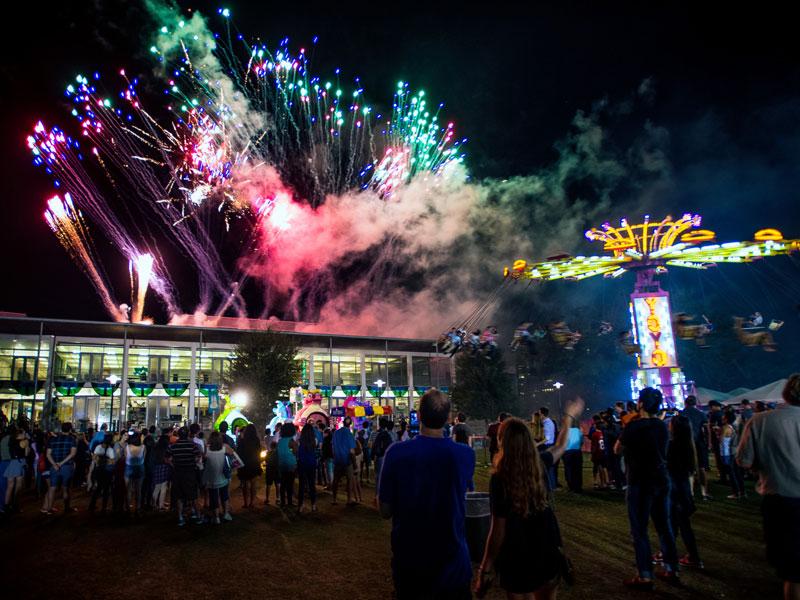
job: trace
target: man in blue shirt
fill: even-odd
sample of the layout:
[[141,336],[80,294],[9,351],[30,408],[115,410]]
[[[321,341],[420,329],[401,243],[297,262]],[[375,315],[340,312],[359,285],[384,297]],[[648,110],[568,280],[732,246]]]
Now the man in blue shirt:
[[443,437],[443,428],[449,417],[451,406],[449,399],[437,389],[431,387],[420,399],[420,435],[407,442],[391,445],[386,453],[379,482],[379,499],[381,516],[392,519],[392,567],[397,600],[413,599],[417,600],[438,599],[457,600],[470,598],[471,565],[465,534],[465,493],[476,466],[473,449]]
[[106,423],[103,423],[98,431],[94,435],[90,441],[90,445],[89,446],[90,452],[94,452],[95,448],[102,443],[104,439],[107,432],[108,426]]
[[347,501],[348,505],[353,504],[351,494],[351,484],[353,473],[352,456],[357,443],[350,429],[353,420],[349,417],[344,417],[343,426],[334,432],[332,441],[334,457],[334,478],[332,486],[333,504],[337,504],[337,493],[339,483],[342,477],[346,477],[347,493]]

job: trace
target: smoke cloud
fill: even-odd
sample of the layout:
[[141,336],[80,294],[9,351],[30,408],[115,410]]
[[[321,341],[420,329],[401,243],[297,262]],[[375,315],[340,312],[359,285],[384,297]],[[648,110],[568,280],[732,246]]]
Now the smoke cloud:
[[556,145],[558,157],[552,165],[531,175],[503,180],[470,181],[462,168],[454,165],[447,174],[417,178],[385,201],[368,191],[329,197],[318,209],[295,201],[271,168],[263,166],[248,174],[247,184],[239,187],[239,195],[252,198],[276,197],[274,204],[260,224],[260,239],[255,254],[242,258],[242,269],[252,278],[265,282],[267,303],[285,317],[316,322],[318,330],[364,334],[432,337],[482,303],[502,282],[501,268],[519,257],[538,259],[564,252],[576,252],[587,226],[597,225],[611,216],[624,216],[627,210],[648,212],[672,187],[672,167],[667,157],[669,137],[665,130],[645,121],[625,148],[609,137],[601,122],[627,118],[643,93],[651,94],[649,85],[643,85],[637,94],[619,103],[599,102],[589,111],[576,114],[569,134]]

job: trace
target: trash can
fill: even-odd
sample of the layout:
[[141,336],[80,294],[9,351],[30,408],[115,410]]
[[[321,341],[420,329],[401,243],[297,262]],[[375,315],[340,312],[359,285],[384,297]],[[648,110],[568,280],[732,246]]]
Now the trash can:
[[466,511],[465,526],[466,538],[469,551],[470,557],[473,562],[480,562],[482,559],[491,524],[490,499],[490,494],[483,492],[468,492],[466,495]]

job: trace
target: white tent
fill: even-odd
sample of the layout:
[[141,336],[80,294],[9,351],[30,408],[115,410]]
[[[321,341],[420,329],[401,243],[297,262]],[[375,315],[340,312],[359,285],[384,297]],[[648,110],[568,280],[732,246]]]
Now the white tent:
[[742,387],[738,387],[726,393],[728,397],[738,396],[752,391],[751,388]]
[[742,400],[747,399],[752,403],[758,400],[766,402],[783,402],[782,396],[782,392],[788,380],[784,378],[763,386],[729,398],[723,401],[723,404],[739,404]]
[[700,405],[705,405],[712,400],[716,400],[720,402],[726,401],[730,396],[730,394],[708,388],[698,387],[694,391]]

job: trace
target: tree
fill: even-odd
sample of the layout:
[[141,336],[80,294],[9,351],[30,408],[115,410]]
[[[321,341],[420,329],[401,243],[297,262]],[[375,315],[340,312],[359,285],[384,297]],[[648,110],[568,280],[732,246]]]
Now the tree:
[[287,395],[290,388],[298,383],[301,376],[301,365],[296,359],[299,346],[292,338],[286,335],[269,330],[265,332],[253,333],[245,336],[236,347],[233,360],[228,371],[226,382],[231,390],[242,390],[248,392],[250,396],[247,412],[254,422],[265,424],[271,416],[274,403],[283,395]]
[[456,408],[473,418],[492,420],[502,411],[514,413],[517,408],[517,397],[513,390],[511,377],[506,368],[501,352],[498,350],[490,361],[484,354],[472,355],[466,352],[459,353],[455,360],[455,384],[452,389],[451,398]]

